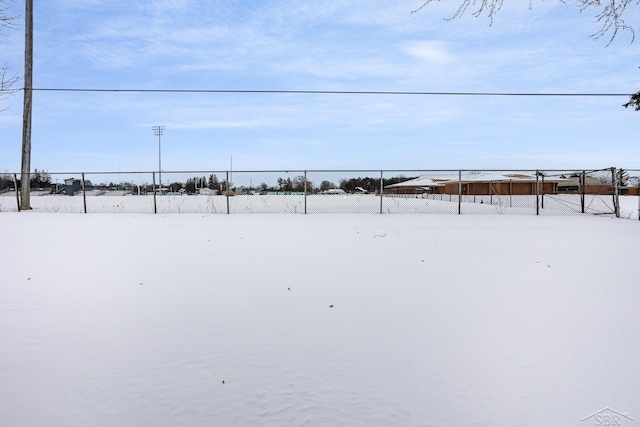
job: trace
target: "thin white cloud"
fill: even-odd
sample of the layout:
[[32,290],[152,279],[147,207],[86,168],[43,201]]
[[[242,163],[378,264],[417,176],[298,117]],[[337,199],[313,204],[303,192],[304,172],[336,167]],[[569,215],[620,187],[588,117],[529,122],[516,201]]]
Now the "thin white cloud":
[[420,61],[431,65],[442,66],[452,63],[456,58],[447,45],[447,43],[439,41],[409,41],[404,43],[403,50],[412,57]]

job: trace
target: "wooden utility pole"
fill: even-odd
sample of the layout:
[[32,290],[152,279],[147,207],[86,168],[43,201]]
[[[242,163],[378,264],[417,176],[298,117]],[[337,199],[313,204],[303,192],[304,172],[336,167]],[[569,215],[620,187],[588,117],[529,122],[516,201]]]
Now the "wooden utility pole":
[[32,107],[32,81],[33,59],[33,0],[25,0],[25,61],[24,84],[23,134],[22,143],[21,189],[20,187],[21,199],[21,210],[27,210],[31,209],[30,202],[30,175],[31,153],[31,129]]

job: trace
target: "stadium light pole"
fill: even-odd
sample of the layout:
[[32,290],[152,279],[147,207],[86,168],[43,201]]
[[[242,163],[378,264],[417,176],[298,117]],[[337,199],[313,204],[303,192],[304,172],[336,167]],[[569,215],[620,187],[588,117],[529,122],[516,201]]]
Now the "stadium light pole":
[[158,148],[159,170],[159,182],[160,194],[162,194],[162,188],[161,169],[162,171],[161,164],[161,136],[162,136],[165,129],[165,126],[161,125],[156,125],[158,126],[152,126],[152,129],[154,133],[154,135],[158,136]]

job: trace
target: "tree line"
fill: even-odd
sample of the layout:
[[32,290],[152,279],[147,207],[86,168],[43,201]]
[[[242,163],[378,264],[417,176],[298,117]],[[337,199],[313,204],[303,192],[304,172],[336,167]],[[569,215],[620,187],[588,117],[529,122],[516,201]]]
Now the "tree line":
[[[36,168],[30,175],[30,179],[29,180],[31,189],[44,188],[48,188],[52,185],[51,181],[51,177],[47,171],[41,170],[40,171]],[[14,182],[14,177],[11,175],[6,173],[0,175],[0,191],[8,189],[14,188],[16,182]],[[19,178],[17,182],[18,188],[21,184],[21,180]]]
[[[318,186],[303,175],[292,177],[279,177],[273,185],[262,182],[258,185],[238,185],[232,182],[227,184],[226,179],[219,179],[216,174],[210,174],[209,177],[204,176],[188,178],[185,182],[175,181],[163,184],[163,192],[195,194],[205,188],[216,191],[221,194],[228,189],[234,191],[240,190],[248,193],[265,192],[298,192],[319,193],[333,189],[341,189],[348,193],[368,192],[373,193],[380,191],[380,178],[362,177],[340,179],[337,184],[328,180],[322,180]],[[153,185],[146,183],[137,185],[129,181],[93,183],[86,178],[84,184],[87,189],[108,190],[114,189],[127,191],[139,188],[141,192],[148,192],[153,191]],[[51,176],[47,171],[35,169],[30,176],[30,188],[34,190],[42,188],[49,189],[57,184],[53,183]],[[14,188],[15,184],[13,175],[6,173],[0,175],[0,191]],[[395,177],[383,178],[382,183],[383,187],[410,179],[415,177],[405,177],[400,175]],[[20,188],[20,179],[17,184]]]
[[[322,180],[320,185],[316,185],[303,175],[292,177],[279,177],[274,185],[269,185],[263,182],[256,186],[251,185],[247,186],[243,185],[238,185],[232,182],[227,185],[226,180],[219,180],[215,174],[211,174],[207,179],[205,176],[188,179],[185,184],[178,182],[171,183],[168,187],[169,191],[174,192],[183,191],[190,194],[196,193],[199,189],[206,188],[223,193],[227,188],[235,192],[240,188],[244,191],[249,193],[262,192],[298,192],[319,193],[334,189],[341,189],[347,193],[367,192],[374,193],[380,191],[380,178],[362,177],[343,179],[339,180],[337,184],[328,180]],[[399,176],[388,178],[383,178],[382,183],[383,187],[410,179],[415,177],[405,177],[399,174]]]

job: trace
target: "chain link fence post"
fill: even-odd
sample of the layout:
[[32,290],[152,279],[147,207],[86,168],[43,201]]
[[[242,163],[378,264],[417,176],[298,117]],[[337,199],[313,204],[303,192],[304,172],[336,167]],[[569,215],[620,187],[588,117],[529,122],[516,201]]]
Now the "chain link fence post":
[[611,176],[612,201],[614,208],[614,214],[616,211],[616,189],[617,187],[618,179],[615,167],[611,167],[613,168],[610,168]]
[[20,198],[19,196],[17,175],[16,173],[13,174],[14,178],[14,186],[16,194],[17,209],[19,213],[21,211]]
[[586,190],[585,185],[586,179],[586,175],[585,171],[582,171],[580,175],[579,181],[580,191],[580,193],[581,213],[585,214],[585,192]]
[[153,188],[153,200],[154,214],[157,214],[157,209],[156,190],[156,178],[155,180],[156,175],[154,171],[152,174]]
[[383,214],[383,200],[384,184],[384,180],[383,176],[384,172],[382,169],[380,172],[380,211],[379,209],[380,214]]
[[535,186],[536,206],[536,215],[540,215],[540,197],[539,192],[540,194],[539,187],[539,182],[540,174],[538,170],[536,170],[536,181]]
[[308,186],[307,172],[305,169],[304,174],[304,213],[306,216],[307,212],[307,194],[308,190],[307,186]]
[[462,192],[462,172],[460,169],[458,172],[458,213],[460,216],[461,212]]
[[541,207],[544,211],[545,187],[545,175],[542,173],[540,173],[541,177]]
[[509,207],[511,208],[513,204],[512,202],[513,194],[513,184],[512,179],[509,179]]
[[87,211],[86,190],[85,183],[85,175],[83,171],[81,174],[82,181],[81,181],[83,197],[83,206],[84,212],[86,215]]
[[614,213],[617,218],[621,217],[620,216],[619,192],[619,181],[616,167],[612,167],[611,171],[612,171],[613,194]]
[[225,192],[226,198],[227,215],[228,214],[230,214],[230,200],[229,202],[230,192],[229,173],[229,171],[226,171],[226,180],[225,178],[226,186]]

